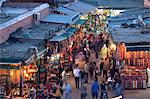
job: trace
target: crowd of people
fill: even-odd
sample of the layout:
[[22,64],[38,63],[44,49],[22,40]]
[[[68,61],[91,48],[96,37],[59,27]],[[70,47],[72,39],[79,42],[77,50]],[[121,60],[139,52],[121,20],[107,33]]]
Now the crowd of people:
[[[34,84],[30,83],[31,84],[27,84],[26,88],[30,91],[26,94],[24,94],[24,97],[32,99],[53,99],[51,98],[57,99],[61,99],[62,97],[65,99],[72,99],[72,93],[73,87],[71,82],[70,84],[70,78],[74,79],[75,85],[75,86],[80,93],[80,98],[83,99],[88,99],[87,94],[88,96],[88,90],[87,92],[88,85],[91,85],[91,95],[94,99],[100,97],[100,99],[108,99],[108,93],[107,95],[108,90],[110,90],[114,92],[114,97],[122,95],[122,91],[120,73],[118,66],[119,67],[116,63],[115,57],[113,53],[114,52],[109,51],[110,42],[109,35],[109,34],[105,32],[98,35],[83,33],[85,34],[81,36],[83,37],[77,38],[72,41],[71,48],[66,48],[66,53],[67,53],[64,57],[68,55],[71,56],[72,60],[70,65],[71,69],[66,68],[61,62],[59,64],[57,76],[57,81],[53,82],[48,79],[44,82],[43,82],[38,86],[34,86]],[[98,93],[101,92],[101,94]]]
[[[91,34],[88,36],[84,36],[80,43],[82,43],[78,47],[76,41],[73,41],[73,47],[72,52],[68,50],[68,54],[71,54],[73,59],[71,73],[73,74],[76,88],[80,91],[81,97],[81,99],[86,99],[87,97],[87,87],[90,83],[90,81],[93,81],[91,88],[91,93],[92,97],[97,99],[100,95],[100,99],[108,99],[108,93],[107,95],[108,90],[114,91],[114,97],[122,95],[122,91],[120,75],[119,70],[116,63],[113,53],[106,52],[107,55],[102,55],[102,51],[101,51],[103,47],[109,47],[109,39],[108,34],[106,38],[106,34],[101,34],[97,36],[91,35]],[[53,82],[48,81],[44,83],[40,84],[39,88],[32,88],[31,92],[35,93],[29,96],[31,97],[35,97],[36,99],[47,98],[54,98],[59,99],[64,96],[64,99],[71,99],[72,89],[72,85],[69,81],[68,77],[70,72],[67,67],[66,69],[60,62],[59,70],[58,79],[58,81],[53,83]],[[80,67],[80,65],[82,65],[77,63],[82,63],[83,61],[84,65]],[[99,91],[101,91],[101,93],[99,96]],[[78,60],[78,58],[82,59]],[[80,62],[76,62],[76,61],[78,61]]]

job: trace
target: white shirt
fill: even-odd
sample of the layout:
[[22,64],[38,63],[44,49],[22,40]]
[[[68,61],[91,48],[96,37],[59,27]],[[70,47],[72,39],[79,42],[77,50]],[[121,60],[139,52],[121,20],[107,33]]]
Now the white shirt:
[[107,80],[108,82],[112,82],[112,80],[110,76]]
[[79,77],[80,75],[80,69],[79,68],[75,68],[73,71],[73,73],[75,77]]
[[65,79],[66,77],[66,72],[64,70],[61,75],[62,75],[62,79]]

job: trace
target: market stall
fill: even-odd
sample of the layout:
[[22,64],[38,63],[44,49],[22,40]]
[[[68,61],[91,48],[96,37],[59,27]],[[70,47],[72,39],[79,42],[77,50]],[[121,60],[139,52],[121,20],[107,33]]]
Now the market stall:
[[117,62],[118,60],[120,65],[121,63],[123,66],[122,73],[121,71],[122,81],[123,87],[126,89],[140,89],[147,88],[147,76],[146,69],[147,69],[150,58],[150,53],[149,51],[144,49],[144,48],[141,50],[137,48],[136,48],[133,46],[127,46],[123,43],[119,43],[121,44],[118,44],[117,49]]
[[[0,67],[0,88],[1,86],[0,91],[1,89],[0,93],[2,96],[6,96],[9,95],[12,88],[16,87],[16,89],[19,89],[18,83],[20,82],[20,64],[15,64],[11,63],[13,64],[1,64]],[[14,93],[12,94],[15,95],[19,95],[19,90]]]

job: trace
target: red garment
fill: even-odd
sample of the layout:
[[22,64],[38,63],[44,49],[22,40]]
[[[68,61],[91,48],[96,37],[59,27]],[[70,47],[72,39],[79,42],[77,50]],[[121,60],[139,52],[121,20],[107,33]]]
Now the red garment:
[[49,92],[50,92],[52,88],[52,84],[49,83],[45,85]]

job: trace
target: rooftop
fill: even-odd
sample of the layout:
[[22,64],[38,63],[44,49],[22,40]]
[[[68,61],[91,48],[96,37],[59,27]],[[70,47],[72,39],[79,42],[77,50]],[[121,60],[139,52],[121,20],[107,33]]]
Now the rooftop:
[[128,8],[139,7],[143,7],[144,5],[144,0],[79,0],[79,1],[91,4],[97,6],[102,6],[104,8],[119,8],[117,9],[122,8]]
[[114,28],[112,29],[111,27],[110,32],[114,41],[117,42],[132,43],[143,43],[141,42],[149,43],[150,45],[150,33],[144,34],[141,33],[141,30],[143,29],[136,29],[130,28],[126,28],[116,27],[118,28]]
[[109,20],[112,21],[126,20],[128,20],[131,19],[129,20],[137,18],[138,14],[139,15],[144,19],[150,17],[150,13],[149,15],[150,11],[150,9],[148,8],[136,8],[132,9],[129,9],[124,12],[123,12],[118,16],[114,17],[110,17]]
[[91,11],[97,10],[96,9],[96,7],[90,4],[77,1],[73,2],[72,2],[68,4],[67,4],[63,6],[69,9],[74,11],[79,12],[82,14],[85,14]]
[[49,23],[42,23],[40,24],[31,26],[33,27],[27,28],[23,28],[19,31],[12,34],[11,37],[14,38],[18,38],[22,39],[22,38],[26,39],[39,40],[44,40],[44,39],[57,31],[61,30],[61,29],[65,28],[65,25],[61,24]]
[[38,12],[47,8],[49,8],[49,5],[45,3],[46,4],[36,3],[12,3],[8,2],[7,4],[7,2],[3,4],[4,11],[5,9],[7,13],[8,11],[8,16],[3,15],[5,14],[0,14],[0,30],[6,29],[8,27],[12,26],[14,29],[13,30],[9,29],[6,30],[10,31],[6,33],[1,32],[3,33],[0,32],[0,44],[6,41],[9,37],[9,36],[13,31],[14,30],[18,28],[13,26],[13,25],[18,22],[19,22],[28,17],[33,15],[33,14]]
[[42,4],[40,3],[15,3],[8,2],[4,3],[2,7],[3,7],[3,9],[7,12],[8,16],[6,16],[1,13],[0,14],[0,24],[4,23],[22,14],[32,10],[36,7],[38,7],[38,6]]
[[40,51],[44,49],[41,47],[39,47],[40,41],[38,42],[21,42],[13,41],[9,39],[8,41],[0,45],[0,62],[11,62],[18,63],[22,61],[20,60],[26,60],[30,58],[33,54],[33,49],[31,48],[36,47],[38,48],[38,51]]
[[79,18],[80,16],[79,12],[76,12],[72,10],[70,10],[66,8],[62,7],[58,7],[58,8],[52,10],[55,11],[56,11],[60,13],[61,14],[58,14],[52,13],[47,16],[40,21],[47,22],[55,23],[59,23],[68,24],[66,23],[72,24],[76,22]]

